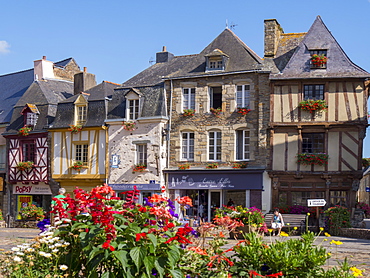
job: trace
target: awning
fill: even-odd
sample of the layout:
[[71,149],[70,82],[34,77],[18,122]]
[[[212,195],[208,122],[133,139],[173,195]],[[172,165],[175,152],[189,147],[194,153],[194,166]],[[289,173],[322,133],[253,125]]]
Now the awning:
[[18,195],[16,194],[31,195],[52,195],[52,193],[48,184],[24,184],[18,183],[13,185],[13,194]]

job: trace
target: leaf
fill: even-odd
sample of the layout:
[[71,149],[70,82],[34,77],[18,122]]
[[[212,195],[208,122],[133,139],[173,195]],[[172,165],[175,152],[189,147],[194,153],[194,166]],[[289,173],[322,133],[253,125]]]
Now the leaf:
[[113,251],[112,254],[118,259],[122,266],[125,272],[126,272],[126,267],[128,264],[127,253],[129,252],[122,250],[118,251]]
[[163,277],[164,273],[164,262],[163,258],[161,259],[160,257],[160,260],[155,260],[154,264],[156,269],[158,272],[161,278]]
[[86,266],[86,267],[88,271],[89,272],[93,270],[101,263],[104,258],[104,256],[103,252],[101,253],[100,253],[89,261]]
[[100,248],[94,247],[92,251],[90,253],[88,258],[90,262],[93,258],[93,256],[94,258],[97,254],[102,253],[105,251]]
[[139,271],[140,268],[146,255],[146,249],[145,251],[144,247],[135,247],[130,251],[130,255],[136,266],[138,271]]
[[144,259],[144,265],[146,269],[147,274],[149,275],[147,276],[151,276],[152,269],[154,268],[155,257],[151,256],[146,256]]
[[168,257],[171,267],[174,267],[176,265],[180,258],[180,252],[177,247],[173,246],[170,246],[171,250],[167,252]]
[[84,223],[80,223],[78,222],[74,224],[73,225],[71,229],[71,230],[82,229],[88,228],[88,225]]
[[155,235],[151,234],[147,234],[147,237],[150,239],[154,246],[155,249],[157,245],[157,239]]
[[173,278],[183,278],[184,276],[182,272],[180,270],[176,269],[171,269],[170,272]]

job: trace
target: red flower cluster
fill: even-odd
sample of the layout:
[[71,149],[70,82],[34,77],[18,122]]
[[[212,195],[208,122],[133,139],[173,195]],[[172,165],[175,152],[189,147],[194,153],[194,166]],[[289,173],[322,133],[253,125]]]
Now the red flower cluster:
[[135,165],[131,168],[133,168],[133,172],[143,172],[147,167],[146,165],[142,164],[138,164],[136,165]]
[[237,109],[238,111],[236,112],[242,115],[246,115],[252,110],[247,107],[238,107]]
[[185,237],[188,236],[193,230],[193,228],[189,227],[187,223],[184,227],[179,228],[175,236],[173,237],[172,237],[165,242],[164,243],[166,244],[171,242],[175,240],[176,240],[180,243],[187,244],[193,244]]
[[25,126],[23,127],[18,130],[18,134],[22,136],[28,136],[30,132],[32,129],[33,128]]
[[251,278],[255,276],[264,277],[274,277],[283,276],[283,274],[284,273],[280,272],[277,273],[264,276],[252,270],[249,271],[250,277]]
[[321,111],[321,110],[325,111],[328,107],[325,100],[320,100],[306,99],[308,100],[301,101],[299,104],[300,109],[304,111],[308,111],[308,112],[312,113],[315,111]]
[[190,197],[186,196],[185,197],[177,198],[176,199],[177,202],[181,205],[186,206],[184,205],[192,206],[192,199]]
[[322,55],[314,54],[313,56],[312,54],[311,60],[312,64],[317,67],[320,67],[326,64],[327,62],[327,58],[323,53]]

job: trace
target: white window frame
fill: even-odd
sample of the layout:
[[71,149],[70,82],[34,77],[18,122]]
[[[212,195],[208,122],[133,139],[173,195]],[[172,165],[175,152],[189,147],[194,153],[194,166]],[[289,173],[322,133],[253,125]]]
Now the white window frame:
[[[77,143],[74,143],[74,161],[80,161],[84,163],[82,164],[87,164],[89,159],[89,147],[87,142],[81,142]],[[82,150],[79,150],[80,149]]]
[[[240,129],[235,131],[235,155],[236,161],[246,161],[250,160],[250,130],[244,129]],[[239,141],[239,133],[241,133],[242,137],[242,142]],[[239,148],[240,144],[242,144],[241,149],[241,157],[239,153]]]
[[26,115],[26,121],[25,125],[30,126],[35,126],[37,122],[38,118],[38,115],[35,113],[31,112],[27,112]]
[[76,124],[80,125],[85,123],[87,118],[87,105],[76,105]]
[[190,132],[182,132],[181,137],[181,152],[182,150],[181,156],[181,160],[186,161],[194,161],[194,142],[195,136],[194,132],[192,132],[188,131]]
[[[211,161],[221,161],[222,149],[222,136],[221,131],[209,131],[208,134],[208,160]],[[217,142],[219,138],[220,142],[218,145]],[[217,148],[219,148],[219,151],[217,151]]]
[[[235,88],[236,92],[236,104],[238,108],[242,108],[249,107],[250,105],[250,88],[251,88],[250,84],[237,84]],[[239,90],[239,87],[241,87],[241,90]]]
[[183,108],[182,110],[188,109],[192,109],[195,110],[195,98],[196,88],[194,87],[190,87],[192,88],[183,88],[182,93],[182,97],[183,99],[182,104]]
[[127,108],[128,106],[127,113],[128,111],[127,116],[128,120],[135,120],[139,118],[140,110],[140,104],[139,99],[128,99],[127,102]]
[[143,164],[147,166],[147,157],[148,151],[147,144],[136,144],[136,164]]

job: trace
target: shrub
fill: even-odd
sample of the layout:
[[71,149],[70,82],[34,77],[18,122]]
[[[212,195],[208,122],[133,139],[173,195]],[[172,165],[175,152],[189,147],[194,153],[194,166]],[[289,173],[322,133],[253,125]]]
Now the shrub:
[[328,219],[328,223],[329,230],[332,235],[339,235],[340,233],[340,229],[343,228],[347,228],[351,227],[350,222],[350,215],[349,210],[345,207],[341,206],[337,205],[339,206],[331,207],[329,208],[325,211],[324,212]]
[[356,203],[356,206],[360,206],[358,207],[363,210],[366,217],[366,218],[370,218],[370,206],[367,204],[363,202],[360,202]]

